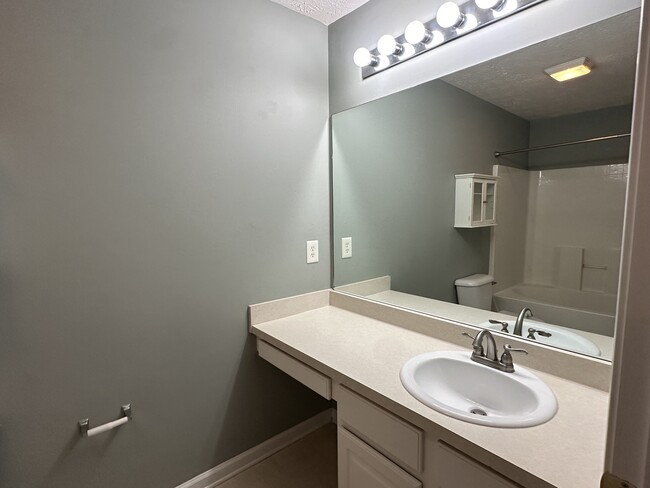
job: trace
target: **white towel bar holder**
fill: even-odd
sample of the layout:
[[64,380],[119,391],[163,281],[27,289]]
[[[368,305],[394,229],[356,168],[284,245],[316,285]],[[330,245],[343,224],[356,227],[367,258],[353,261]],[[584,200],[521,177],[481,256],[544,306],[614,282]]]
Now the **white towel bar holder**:
[[95,427],[91,429],[90,426],[89,419],[83,419],[79,421],[78,425],[82,437],[89,437],[106,432],[126,423],[132,418],[132,413],[131,404],[121,406],[123,416],[117,420]]

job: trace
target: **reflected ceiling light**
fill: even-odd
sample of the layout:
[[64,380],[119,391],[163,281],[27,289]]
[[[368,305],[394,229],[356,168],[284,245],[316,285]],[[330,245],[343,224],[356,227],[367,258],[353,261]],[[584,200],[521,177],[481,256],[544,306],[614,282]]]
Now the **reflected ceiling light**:
[[356,50],[354,54],[353,58],[355,65],[361,68],[371,66],[373,67],[379,65],[380,61],[378,57],[373,55],[368,49],[362,47]]
[[497,9],[492,11],[495,19],[501,17],[510,13],[516,10],[518,6],[517,0],[505,0],[503,5]]
[[396,41],[392,35],[387,34],[382,36],[379,40],[377,44],[377,49],[379,53],[385,56],[398,55],[402,54],[404,50],[403,46]]
[[416,20],[407,25],[403,35],[383,35],[378,41],[375,48],[369,49],[362,47],[356,50],[353,57],[354,62],[361,70],[361,78],[365,79],[387,69],[397,65],[455,39],[468,34],[473,30],[481,28],[546,0],[457,0],[453,1],[444,1],[439,7],[435,18],[423,22]]
[[439,44],[444,41],[444,37],[440,31],[429,31],[421,21],[413,21],[407,25],[404,36],[407,42],[412,45],[415,45],[419,43],[428,44]]
[[474,29],[478,26],[478,22],[477,18],[473,15],[466,15],[463,23],[456,29],[459,34],[463,34],[469,31]]
[[381,70],[386,68],[390,66],[390,60],[388,56],[387,56],[382,55],[378,56],[378,63],[376,67],[376,69]]
[[500,9],[506,2],[505,0],[475,0],[476,6],[481,9],[487,10],[491,9],[496,10]]
[[457,28],[465,21],[465,17],[460,10],[459,6],[453,2],[447,2],[442,4],[438,10],[436,16],[436,20],[441,27],[446,28]]
[[583,57],[573,60],[548,68],[544,70],[547,74],[556,80],[562,82],[589,74],[592,70],[594,66],[592,62],[587,57]]
[[404,49],[402,53],[400,55],[400,59],[405,59],[412,56],[416,54],[416,50],[414,46],[410,43],[406,43],[402,45]]

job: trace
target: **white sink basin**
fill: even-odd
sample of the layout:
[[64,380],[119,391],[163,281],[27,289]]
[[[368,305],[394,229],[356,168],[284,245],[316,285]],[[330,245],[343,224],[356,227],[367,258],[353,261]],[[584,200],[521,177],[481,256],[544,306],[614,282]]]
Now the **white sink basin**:
[[401,369],[400,378],[406,390],[417,399],[434,410],[458,419],[477,424],[498,427],[528,427],[538,425],[548,421],[554,416],[558,408],[555,396],[546,384],[526,369],[515,365],[515,373],[505,373],[470,360],[470,351],[443,351],[423,354],[410,359]]
[[[563,327],[526,319],[524,322],[522,330],[522,338],[526,339],[528,335],[528,329],[533,328],[537,330],[550,333],[551,337],[545,337],[535,333],[535,341],[539,343],[557,347],[571,351],[594,356],[601,356],[601,351],[593,342],[586,338]],[[498,324],[493,324],[489,322],[484,322],[478,326],[480,327],[501,332],[502,326]],[[513,333],[515,320],[508,320],[508,330],[511,335]]]

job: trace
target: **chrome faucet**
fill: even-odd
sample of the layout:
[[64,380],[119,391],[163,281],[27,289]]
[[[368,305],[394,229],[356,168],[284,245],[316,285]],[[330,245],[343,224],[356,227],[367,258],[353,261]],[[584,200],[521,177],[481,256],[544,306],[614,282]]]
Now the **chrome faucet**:
[[523,323],[525,319],[533,316],[531,309],[525,306],[520,312],[517,317],[514,326],[514,330],[512,334],[522,336]]
[[[473,349],[472,358],[477,357],[484,358],[490,361],[497,361],[497,348],[495,340],[493,336],[489,330],[484,329],[477,334],[472,345]],[[484,350],[483,343],[484,340],[488,341]]]
[[[520,352],[528,354],[526,350],[512,348],[508,343],[504,347],[500,360],[497,356],[497,346],[494,337],[488,329],[483,329],[474,337],[467,333],[461,334],[474,339],[472,344],[473,350],[471,356],[471,360],[498,370],[508,373],[514,372],[514,367],[511,352]],[[483,343],[485,339],[486,345],[484,349]]]

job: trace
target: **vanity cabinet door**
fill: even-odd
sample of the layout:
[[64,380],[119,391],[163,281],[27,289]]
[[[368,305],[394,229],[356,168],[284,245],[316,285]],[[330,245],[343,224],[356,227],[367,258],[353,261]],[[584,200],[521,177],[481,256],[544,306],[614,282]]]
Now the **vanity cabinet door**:
[[422,488],[422,483],[343,428],[338,428],[338,488]]
[[439,441],[436,446],[433,458],[433,463],[436,482],[436,488],[453,488],[468,487],[493,488],[522,488],[518,485],[443,442]]

